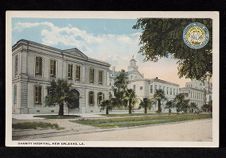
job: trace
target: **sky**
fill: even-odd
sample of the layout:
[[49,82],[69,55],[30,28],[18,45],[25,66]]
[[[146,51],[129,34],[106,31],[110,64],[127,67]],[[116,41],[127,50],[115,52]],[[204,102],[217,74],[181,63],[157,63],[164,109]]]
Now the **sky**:
[[157,77],[164,80],[179,84],[181,88],[184,87],[186,82],[190,80],[183,78],[179,78],[177,74],[177,60],[170,58],[163,58],[156,62],[149,61],[145,62],[143,61],[144,57],[138,53],[140,45],[139,44],[139,37],[141,34],[141,30],[135,30],[131,27],[136,23],[136,19],[70,19],[26,18],[12,18],[12,43],[15,44],[18,40],[23,39],[29,40],[51,46],[56,48],[63,49],[77,48],[89,57],[108,62],[118,70],[122,69],[127,70],[127,66],[129,65],[129,60],[134,56],[139,67],[139,71],[143,74],[145,78],[153,78]]

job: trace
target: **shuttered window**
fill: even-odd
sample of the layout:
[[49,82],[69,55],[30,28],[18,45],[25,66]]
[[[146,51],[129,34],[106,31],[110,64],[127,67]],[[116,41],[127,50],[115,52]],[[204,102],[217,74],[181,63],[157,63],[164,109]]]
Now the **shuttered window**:
[[80,75],[81,69],[80,71],[81,67],[78,65],[76,65],[76,74],[75,79],[76,81],[80,81]]
[[68,64],[68,80],[72,80],[73,76],[73,65],[72,64]]
[[98,78],[98,83],[102,85],[103,83],[103,71],[99,71]]
[[50,60],[50,77],[56,77],[56,61],[54,60]]
[[36,57],[35,66],[35,75],[42,75],[42,57]]
[[89,93],[89,105],[93,106],[94,104],[94,93],[95,92],[91,91]]
[[89,79],[90,83],[94,83],[94,69],[92,68],[90,68],[89,75]]
[[41,98],[42,94],[42,87],[38,85],[35,85],[34,88],[34,100],[35,104],[41,104],[42,100]]

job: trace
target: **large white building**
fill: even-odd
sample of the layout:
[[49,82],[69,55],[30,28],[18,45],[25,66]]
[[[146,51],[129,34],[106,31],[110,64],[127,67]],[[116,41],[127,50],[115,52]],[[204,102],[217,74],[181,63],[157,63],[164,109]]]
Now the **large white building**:
[[[139,72],[138,67],[136,64],[136,60],[132,58],[130,61],[128,68],[128,77],[129,81],[128,88],[130,88],[134,90],[137,96],[140,100],[143,100],[143,98],[150,98],[150,99],[154,97],[154,94],[157,89],[162,89],[168,101],[169,100],[173,100],[175,97],[179,92],[179,86],[178,84],[163,80],[159,79],[158,77],[151,79],[145,79],[143,75]],[[163,111],[167,110],[164,108],[166,101],[162,103],[162,111]],[[157,110],[157,103],[155,104],[152,110],[155,111]]]
[[88,57],[76,48],[64,50],[62,50],[27,40],[20,40],[12,47],[13,71],[12,81],[13,85],[13,113],[58,113],[58,106],[54,107],[49,107],[45,106],[45,97],[48,93],[47,88],[50,84],[50,81],[54,79],[64,79],[73,84],[74,92],[78,97],[74,105],[78,108],[72,109],[64,109],[70,113],[75,113],[73,112],[84,113],[95,112],[99,111],[99,104],[104,98],[107,99],[109,95],[109,70],[110,64]]

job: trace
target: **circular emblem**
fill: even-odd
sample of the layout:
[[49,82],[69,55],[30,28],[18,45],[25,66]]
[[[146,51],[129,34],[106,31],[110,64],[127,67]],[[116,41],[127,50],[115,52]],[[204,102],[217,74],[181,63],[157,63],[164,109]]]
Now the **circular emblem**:
[[185,44],[189,47],[193,49],[198,49],[202,48],[208,43],[209,39],[209,32],[206,26],[198,22],[194,22],[186,26],[186,27],[183,32],[183,39]]

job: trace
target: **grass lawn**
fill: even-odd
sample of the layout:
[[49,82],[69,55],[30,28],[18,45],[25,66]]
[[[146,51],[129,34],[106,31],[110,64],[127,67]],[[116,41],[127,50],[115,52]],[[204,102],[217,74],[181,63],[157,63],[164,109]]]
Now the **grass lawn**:
[[56,130],[65,129],[63,128],[58,126],[58,124],[54,124],[42,122],[25,122],[21,123],[17,123],[12,125],[13,128],[16,129],[39,129],[37,128],[44,129],[58,129]]
[[[129,116],[127,117],[136,116],[146,116],[161,115],[166,115],[166,113],[162,113],[158,114],[154,113],[146,113],[148,114],[140,113],[133,113],[131,114],[107,114],[109,115],[104,114],[100,114],[100,115],[108,117],[125,117]],[[175,113],[170,113],[173,114],[177,114]]]
[[168,114],[163,115],[163,114],[158,115],[154,114],[156,115],[151,115],[136,117],[131,116],[129,117],[118,118],[100,119],[90,120],[92,119],[82,120],[75,120],[70,122],[72,122],[81,123],[79,124],[89,125],[102,128],[108,128],[125,127],[138,126],[142,125],[157,124],[173,122],[176,122],[190,120],[194,120],[203,119],[212,118],[212,114],[176,114],[166,115]]
[[62,116],[56,115],[37,115],[33,117],[38,117],[48,119],[72,119],[80,117],[81,116],[75,115],[66,115]]

